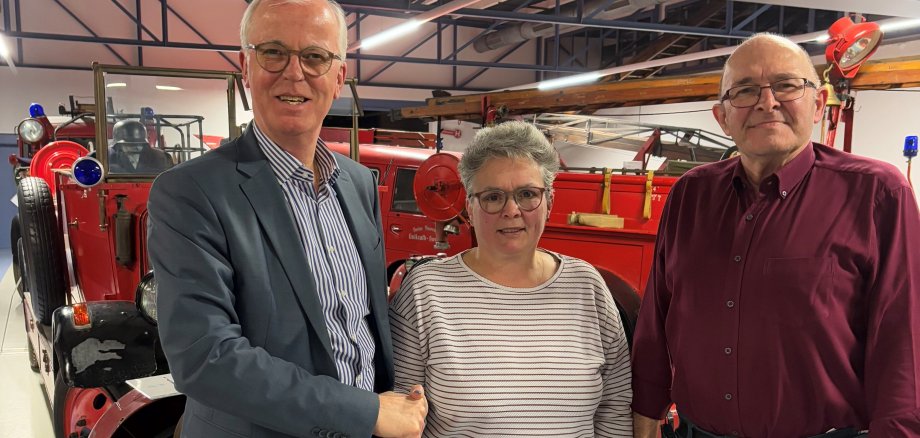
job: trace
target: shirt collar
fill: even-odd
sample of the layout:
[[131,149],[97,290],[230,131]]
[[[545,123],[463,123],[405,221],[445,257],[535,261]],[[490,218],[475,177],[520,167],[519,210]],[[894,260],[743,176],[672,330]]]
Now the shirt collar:
[[335,157],[322,139],[318,138],[314,158],[314,172],[309,169],[295,157],[280,147],[261,131],[257,124],[253,121],[254,132],[261,150],[266,156],[274,173],[280,182],[285,183],[292,178],[312,182],[315,176],[322,182],[334,183],[340,171]]
[[[813,143],[809,142],[799,154],[775,173],[765,178],[763,182],[773,182],[777,195],[784,199],[792,193],[794,188],[803,180],[813,166],[816,160]],[[750,185],[739,157],[732,175],[732,183],[734,187],[739,193],[743,193],[746,186]],[[766,190],[773,190],[772,187]]]

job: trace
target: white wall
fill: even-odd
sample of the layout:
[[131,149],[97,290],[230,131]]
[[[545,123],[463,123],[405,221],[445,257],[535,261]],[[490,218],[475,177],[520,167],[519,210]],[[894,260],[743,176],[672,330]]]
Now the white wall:
[[[81,103],[94,103],[92,72],[85,71],[68,71],[22,68],[17,69],[15,74],[5,67],[0,69],[0,94],[3,98],[3,103],[0,107],[0,133],[14,133],[16,125],[24,118],[28,117],[29,106],[32,102],[41,104],[52,121],[64,121],[67,117],[58,117],[58,105],[63,105],[69,110],[68,97],[72,95]],[[137,113],[143,105],[150,107],[160,114],[201,115],[204,119],[203,125],[205,134],[226,136],[226,94],[222,91],[224,84],[215,80],[182,80],[183,91],[154,91],[151,78],[134,78],[133,82],[128,76],[114,75],[107,78],[108,82],[128,81],[129,88],[112,88],[107,90],[107,95],[113,98],[116,112]],[[238,106],[237,118],[239,123],[248,122],[252,117]],[[133,93],[130,87],[145,89],[142,93]]]
[[3,65],[0,69],[0,95],[2,99],[0,106],[0,133],[14,133],[16,125],[24,118],[29,117],[28,109],[30,104],[34,102],[41,104],[49,115],[56,114],[58,105],[62,104],[69,108],[67,96],[74,95],[78,101],[89,103],[93,101],[93,84],[92,73],[87,71],[64,71],[18,68],[15,74]]

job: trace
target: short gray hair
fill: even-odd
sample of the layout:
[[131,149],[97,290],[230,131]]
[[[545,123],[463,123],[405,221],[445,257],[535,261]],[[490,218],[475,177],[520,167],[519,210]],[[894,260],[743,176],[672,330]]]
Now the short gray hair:
[[[339,55],[344,63],[346,57],[347,48],[348,42],[348,33],[345,13],[341,6],[334,0],[326,0],[327,4],[331,7],[339,22]],[[254,12],[265,0],[252,0],[243,15],[240,26],[240,40],[242,49],[249,44],[248,37],[248,33]],[[305,4],[310,2],[309,0],[282,0],[275,3],[282,4],[288,3]]]
[[472,188],[472,181],[477,172],[492,158],[530,159],[540,168],[544,185],[547,189],[547,194],[551,193],[553,182],[560,166],[558,153],[540,130],[531,124],[519,121],[509,121],[496,126],[481,129],[476,135],[464,153],[458,166],[462,182],[468,193]]
[[719,92],[721,97],[723,90],[723,84],[725,77],[725,72],[735,54],[749,45],[762,42],[771,42],[777,45],[785,47],[796,52],[798,57],[804,62],[812,67],[805,73],[808,79],[818,85],[821,85],[821,80],[817,73],[811,60],[811,56],[803,47],[791,40],[783,36],[767,32],[762,32],[753,35],[740,44],[727,59],[721,76]]

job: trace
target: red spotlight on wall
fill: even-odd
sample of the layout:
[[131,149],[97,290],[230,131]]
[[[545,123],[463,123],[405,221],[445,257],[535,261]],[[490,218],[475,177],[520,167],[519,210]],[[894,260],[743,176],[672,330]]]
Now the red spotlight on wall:
[[833,65],[837,76],[842,78],[851,79],[855,77],[859,68],[872,54],[880,45],[882,38],[882,33],[877,23],[863,21],[859,23],[853,23],[849,17],[843,17],[835,22],[828,30],[829,38],[826,53],[827,62]]

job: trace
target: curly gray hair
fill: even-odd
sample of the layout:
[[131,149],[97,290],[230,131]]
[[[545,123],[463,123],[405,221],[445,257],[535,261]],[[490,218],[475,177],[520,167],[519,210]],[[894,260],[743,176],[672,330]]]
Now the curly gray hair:
[[472,181],[477,172],[492,158],[520,158],[532,160],[540,168],[544,185],[548,189],[546,193],[551,194],[552,184],[560,167],[558,153],[540,130],[531,124],[519,121],[509,121],[496,126],[481,129],[476,135],[464,153],[458,166],[462,182],[468,194],[472,188]]
[[[334,0],[326,0],[332,9],[339,22],[339,55],[343,62],[346,58],[348,33],[345,13],[341,6]],[[246,9],[242,18],[240,28],[240,37],[241,47],[244,47],[250,43],[248,40],[248,31],[253,18],[254,13],[265,0],[253,0]],[[280,4],[291,3],[304,4],[309,3],[309,0],[283,0],[275,3]]]

